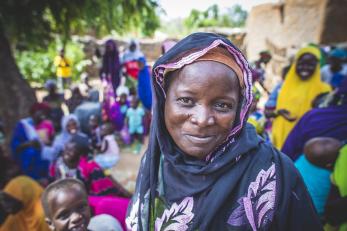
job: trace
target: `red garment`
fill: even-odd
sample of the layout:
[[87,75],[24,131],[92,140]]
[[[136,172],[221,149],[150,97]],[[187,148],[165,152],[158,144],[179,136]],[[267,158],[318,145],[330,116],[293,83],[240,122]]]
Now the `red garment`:
[[126,73],[130,76],[137,80],[140,69],[139,68],[137,61],[129,61],[124,64],[126,69]]

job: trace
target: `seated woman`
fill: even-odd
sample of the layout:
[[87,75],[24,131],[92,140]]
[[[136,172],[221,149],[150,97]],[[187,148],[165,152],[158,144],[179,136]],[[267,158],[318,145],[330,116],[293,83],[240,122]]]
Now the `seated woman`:
[[325,137],[320,137],[311,139],[305,144],[304,151],[304,155],[301,155],[299,159],[295,163],[295,165],[301,174],[310,194],[316,209],[319,215],[323,218],[324,212],[324,207],[326,203],[330,189],[331,184],[330,181],[330,176],[332,172],[333,166],[338,156],[339,150],[341,146],[341,142],[337,139]]
[[0,231],[49,231],[49,229],[45,222],[43,210],[41,206],[40,199],[43,189],[38,183],[29,177],[22,175],[18,167],[4,156],[0,149],[0,166],[1,172],[0,179],[1,183],[0,200]]
[[304,114],[312,108],[312,103],[317,96],[330,91],[331,89],[329,85],[321,81],[320,74],[320,67],[319,62],[321,55],[320,50],[312,46],[301,48],[297,53],[295,59],[286,76],[278,96],[276,106],[276,111],[282,112],[284,111],[287,117],[290,116],[294,120],[289,120],[284,116],[278,116],[273,120],[272,131],[272,140],[275,147],[281,149],[288,135],[299,120]]
[[128,230],[300,230],[322,230],[321,224],[302,179],[289,158],[282,154],[258,137],[254,128],[246,123],[252,99],[251,71],[248,63],[240,51],[225,37],[210,33],[194,33],[179,42],[156,62],[153,71],[153,86],[155,98],[153,102],[153,117],[148,148],[141,163],[135,193],[130,204],[126,221]]
[[70,140],[73,135],[77,134],[81,136],[86,136],[85,134],[80,131],[80,124],[78,118],[74,114],[70,114],[68,115],[63,117],[63,118],[61,122],[62,131],[59,135],[55,137],[53,144],[54,152],[55,152],[55,156],[58,157],[62,152],[66,143]]
[[88,156],[89,152],[89,147],[88,138],[82,136],[76,135],[71,138],[70,142],[67,142],[63,153],[61,157],[51,166],[50,173],[51,177],[55,179],[76,178],[82,181],[86,186],[89,195],[95,195],[99,196],[104,195],[110,195],[124,197],[130,197],[130,193],[129,193],[120,185],[114,180],[110,178],[105,176],[103,171],[99,165],[94,161],[92,157]]
[[20,120],[17,124],[13,133],[11,144],[13,158],[22,170],[24,174],[36,179],[41,179],[47,177],[49,162],[53,157],[53,153],[47,145],[52,141],[54,134],[54,129],[53,125],[50,121],[45,119],[49,110],[49,106],[44,103],[35,103],[30,110],[30,117]]

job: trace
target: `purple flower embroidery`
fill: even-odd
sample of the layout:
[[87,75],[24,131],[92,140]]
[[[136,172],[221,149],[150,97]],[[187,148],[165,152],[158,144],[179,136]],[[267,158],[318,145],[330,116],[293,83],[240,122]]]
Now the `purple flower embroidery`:
[[255,181],[251,182],[248,188],[247,196],[242,197],[238,200],[239,206],[233,211],[228,220],[228,224],[235,226],[240,226],[244,225],[248,223],[251,225],[253,231],[257,230],[262,227],[266,224],[272,219],[274,212],[276,189],[276,185],[275,164],[272,164],[268,170],[261,170],[258,174]]

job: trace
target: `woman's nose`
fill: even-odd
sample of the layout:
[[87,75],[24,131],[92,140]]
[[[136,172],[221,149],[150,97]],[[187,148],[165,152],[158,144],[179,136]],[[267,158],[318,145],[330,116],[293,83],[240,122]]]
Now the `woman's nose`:
[[192,115],[191,118],[191,122],[201,127],[210,126],[214,124],[215,123],[215,119],[213,114],[209,108],[204,106],[197,106],[195,111]]

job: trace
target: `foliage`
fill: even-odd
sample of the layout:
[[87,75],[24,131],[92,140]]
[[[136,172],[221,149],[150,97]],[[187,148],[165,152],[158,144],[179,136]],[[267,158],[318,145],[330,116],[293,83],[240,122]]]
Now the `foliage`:
[[141,28],[144,34],[150,35],[154,33],[155,29],[159,27],[159,20],[157,16],[156,11],[159,7],[155,0],[150,0],[54,0],[2,0],[0,3],[0,30],[5,32],[12,44],[19,44],[21,48],[25,49],[32,48],[34,44],[42,48],[48,46],[49,41],[56,35],[59,34],[64,44],[69,40],[71,34],[93,32],[99,35],[108,34],[115,31],[121,34],[135,28]]
[[[57,40],[50,43],[46,49],[33,50],[17,51],[15,53],[15,57],[17,61],[17,64],[23,76],[27,80],[32,83],[36,83],[41,85],[45,83],[48,79],[55,79],[56,77],[55,68],[53,62],[58,50],[62,47],[62,41]],[[71,41],[66,44],[66,55],[72,62],[72,76],[74,80],[78,80],[84,70],[84,67],[90,62],[84,59],[83,49],[81,44],[73,41]]]
[[204,11],[201,11],[194,9],[191,11],[189,16],[185,20],[185,26],[190,29],[194,28],[203,27],[219,26],[220,27],[241,27],[245,26],[245,22],[247,18],[247,11],[243,10],[241,6],[237,4],[227,10],[225,13],[221,14],[220,10],[218,5],[214,4]]

